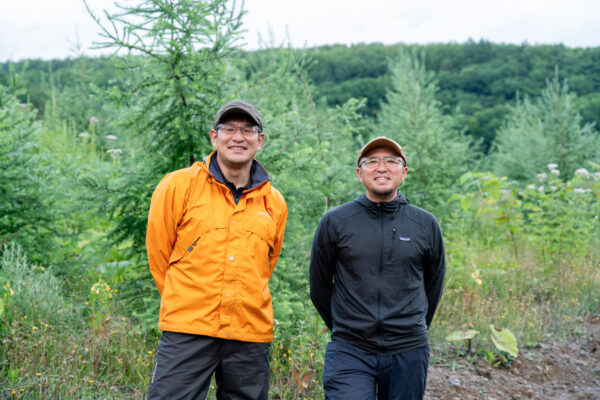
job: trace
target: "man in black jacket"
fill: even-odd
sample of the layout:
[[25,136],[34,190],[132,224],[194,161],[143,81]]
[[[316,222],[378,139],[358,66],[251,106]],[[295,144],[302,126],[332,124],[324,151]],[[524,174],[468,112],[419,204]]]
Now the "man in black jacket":
[[321,220],[313,241],[310,269],[310,290],[313,303],[332,333],[332,341],[327,345],[323,378],[326,399],[358,400],[383,399],[423,399],[429,361],[429,346],[428,329],[441,297],[445,272],[444,244],[439,224],[432,214],[410,204],[398,190],[407,173],[406,158],[401,146],[389,138],[379,137],[368,142],[359,153],[357,174],[367,193],[326,213]]

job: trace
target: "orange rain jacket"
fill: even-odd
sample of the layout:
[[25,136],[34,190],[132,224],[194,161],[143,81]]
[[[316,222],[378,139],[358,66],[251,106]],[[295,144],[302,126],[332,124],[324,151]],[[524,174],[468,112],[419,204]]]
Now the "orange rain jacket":
[[268,176],[260,164],[256,163],[265,180],[257,184],[253,177],[253,188],[245,191],[236,206],[231,190],[208,171],[213,152],[205,162],[196,162],[190,167],[170,173],[163,178],[153,193],[148,220],[146,243],[150,269],[161,297],[159,329],[163,330],[251,342],[271,342],[273,338],[273,310],[268,282],[280,254],[287,215],[287,207],[283,196],[271,186]]

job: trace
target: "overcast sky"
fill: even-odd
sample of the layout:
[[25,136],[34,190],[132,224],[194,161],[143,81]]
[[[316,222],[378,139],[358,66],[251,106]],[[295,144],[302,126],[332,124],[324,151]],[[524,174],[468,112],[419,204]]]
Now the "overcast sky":
[[[259,36],[268,43],[278,45],[290,43],[295,48],[310,47],[327,44],[385,43],[463,43],[470,38],[477,41],[483,39],[497,43],[562,44],[572,47],[600,47],[600,0],[452,0],[246,0],[245,33],[246,50],[260,48]],[[30,58],[64,58],[75,55],[72,50],[78,38],[87,56],[99,55],[98,51],[88,50],[93,41],[98,39],[98,28],[87,14],[82,0],[0,0],[0,62]],[[94,12],[101,13],[103,9],[114,10],[114,0],[88,0]],[[133,0],[120,0],[125,3]]]

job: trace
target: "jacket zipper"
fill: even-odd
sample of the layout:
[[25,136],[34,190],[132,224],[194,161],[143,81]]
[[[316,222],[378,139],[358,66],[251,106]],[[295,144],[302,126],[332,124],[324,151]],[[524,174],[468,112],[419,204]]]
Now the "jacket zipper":
[[392,230],[392,238],[390,251],[389,260],[391,262],[393,262],[394,258],[395,251],[395,247],[396,233],[397,231],[395,227],[393,227]]
[[383,343],[383,339],[381,336],[382,329],[381,306],[382,275],[383,271],[384,251],[384,225],[383,212],[379,203],[378,204],[380,221],[381,233],[380,235],[381,239],[380,258],[379,265],[378,288],[378,293],[377,326],[377,337],[379,346],[383,349],[384,345]]

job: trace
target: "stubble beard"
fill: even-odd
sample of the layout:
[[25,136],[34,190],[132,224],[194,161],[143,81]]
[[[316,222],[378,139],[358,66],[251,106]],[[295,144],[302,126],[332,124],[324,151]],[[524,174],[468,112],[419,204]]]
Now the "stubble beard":
[[394,188],[387,190],[372,190],[373,193],[378,196],[386,197],[396,192],[396,189]]

